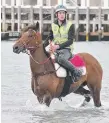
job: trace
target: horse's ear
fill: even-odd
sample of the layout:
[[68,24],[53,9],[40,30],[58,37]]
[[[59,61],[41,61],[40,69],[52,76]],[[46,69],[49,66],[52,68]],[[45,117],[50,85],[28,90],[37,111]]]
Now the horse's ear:
[[39,31],[39,22],[37,22],[36,25],[36,30]]

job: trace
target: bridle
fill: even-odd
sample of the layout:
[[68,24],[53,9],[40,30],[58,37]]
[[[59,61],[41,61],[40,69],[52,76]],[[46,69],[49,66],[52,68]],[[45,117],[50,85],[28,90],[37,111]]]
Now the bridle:
[[[32,54],[41,46],[39,45],[43,45],[41,44],[43,43],[39,44],[36,43],[36,46],[29,46],[30,39],[29,41],[28,39],[27,43],[23,42],[22,41],[24,48],[25,46],[25,50],[26,49],[24,53],[28,54],[36,64],[42,65],[46,63],[50,60],[51,56],[50,56],[45,60],[41,62],[36,61],[33,57]],[[36,39],[37,36],[37,40],[38,38],[38,34],[34,31],[36,33],[36,37],[35,36],[32,38]]]
[[[37,46],[31,46],[33,47],[29,46],[29,44],[30,40],[28,40],[26,44],[26,42],[22,42],[24,47],[26,48],[24,49],[26,49],[24,53],[28,54],[31,58],[36,64],[43,65],[49,61],[51,57],[51,55],[45,60],[41,62],[36,61],[33,57],[32,55],[39,47],[40,49],[40,45],[44,45],[42,43],[38,44],[37,42],[36,45]],[[32,76],[36,78],[39,76],[42,76],[48,74],[56,73],[56,72],[60,67],[56,70],[49,71],[45,71],[40,73],[34,73],[36,74]],[[38,35],[35,30],[34,31],[36,35],[37,36],[32,37],[35,39],[37,38],[38,40]]]

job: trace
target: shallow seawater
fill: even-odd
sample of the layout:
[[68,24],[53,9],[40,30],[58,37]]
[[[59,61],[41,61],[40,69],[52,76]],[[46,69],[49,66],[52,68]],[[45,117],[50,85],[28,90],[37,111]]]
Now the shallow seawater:
[[79,42],[75,43],[74,48],[75,46],[75,53],[80,52],[86,52],[90,53],[98,59],[98,60],[101,64],[103,68],[103,72],[104,72],[102,84],[101,97],[102,107],[98,108],[95,108],[93,104],[93,100],[84,107],[80,107],[80,106],[84,99],[84,97],[72,93],[65,97],[64,97],[62,102],[57,99],[54,99],[51,104],[49,108],[44,105],[40,105],[37,100],[36,96],[32,93],[30,79],[31,79],[30,72],[29,63],[29,59],[27,55],[22,53],[18,55],[14,53],[13,54],[12,47],[14,43],[13,41],[3,41],[1,44],[1,60],[2,58],[1,65],[1,87],[2,95],[1,99],[2,99],[1,103],[2,109],[2,114],[1,119],[2,117],[2,123],[109,123],[109,56],[108,58],[109,50],[109,42]]

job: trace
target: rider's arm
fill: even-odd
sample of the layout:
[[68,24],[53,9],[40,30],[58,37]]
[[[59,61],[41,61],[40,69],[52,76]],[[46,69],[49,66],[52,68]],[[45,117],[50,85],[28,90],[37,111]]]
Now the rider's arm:
[[44,40],[44,45],[45,47],[49,45],[49,40],[51,40],[52,41],[54,37],[53,36],[53,32],[54,31],[50,30],[49,34],[45,41]]
[[72,24],[68,32],[68,39],[65,43],[59,44],[59,46],[60,48],[58,49],[62,49],[69,46],[73,43],[74,35],[75,32],[73,24]]

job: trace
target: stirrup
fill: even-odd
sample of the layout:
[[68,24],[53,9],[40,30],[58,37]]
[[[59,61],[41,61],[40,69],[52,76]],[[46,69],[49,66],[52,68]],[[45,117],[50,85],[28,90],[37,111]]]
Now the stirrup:
[[71,73],[72,83],[77,82],[80,78],[82,75],[78,76],[76,75]]

